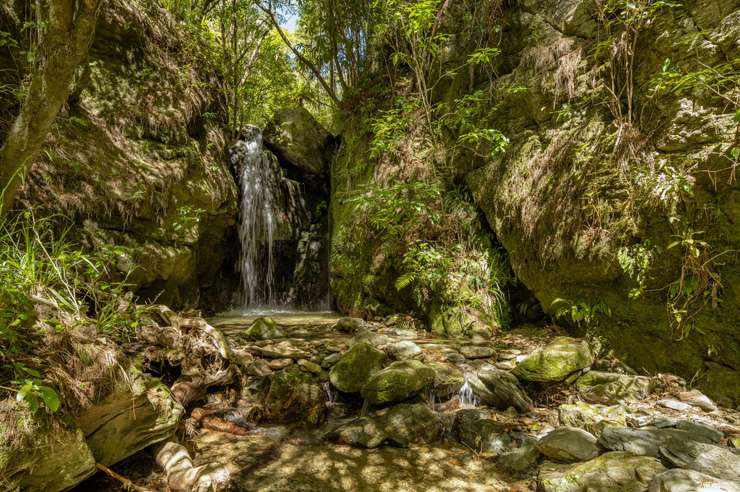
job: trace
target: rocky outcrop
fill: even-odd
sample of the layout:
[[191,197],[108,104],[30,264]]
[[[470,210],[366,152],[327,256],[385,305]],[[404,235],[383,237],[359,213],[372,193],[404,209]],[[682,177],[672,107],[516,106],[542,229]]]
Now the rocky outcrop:
[[164,8],[143,8],[135,3],[116,0],[104,4],[87,63],[77,79],[68,108],[59,115],[38,160],[33,164],[20,200],[22,204],[49,215],[63,214],[73,222],[72,233],[89,248],[108,253],[111,273],[125,278],[142,295],[173,306],[194,305],[206,299],[223,304],[220,287],[228,287],[221,277],[221,265],[230,256],[226,234],[236,217],[236,195],[234,181],[226,165],[224,153],[225,137],[213,115],[219,108],[216,73],[196,39],[189,38]]
[[184,411],[182,406],[175,400],[170,391],[160,380],[144,374],[132,366],[124,386],[105,397],[102,401],[78,414],[75,418],[78,426],[83,432],[88,445],[92,452],[96,462],[109,466],[118,462],[155,443],[161,442],[174,434],[177,425]]
[[304,107],[289,109],[289,108],[278,110],[264,131],[265,144],[281,160],[299,169],[304,173],[311,175],[327,173],[333,150],[332,145],[333,141],[332,137]]

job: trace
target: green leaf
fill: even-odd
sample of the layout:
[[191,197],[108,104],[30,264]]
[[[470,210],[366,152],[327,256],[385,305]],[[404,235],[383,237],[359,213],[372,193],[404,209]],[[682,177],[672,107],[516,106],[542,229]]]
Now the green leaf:
[[52,413],[58,411],[60,407],[61,402],[59,396],[56,391],[52,388],[47,386],[38,386],[38,392],[41,398],[46,406]]

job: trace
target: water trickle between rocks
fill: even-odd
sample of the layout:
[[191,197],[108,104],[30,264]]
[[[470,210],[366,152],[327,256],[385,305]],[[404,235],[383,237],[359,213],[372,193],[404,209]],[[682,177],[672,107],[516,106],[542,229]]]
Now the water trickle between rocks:
[[479,400],[475,395],[469,381],[470,376],[469,374],[465,374],[464,384],[462,386],[459,391],[459,400],[461,408],[476,408],[479,404]]

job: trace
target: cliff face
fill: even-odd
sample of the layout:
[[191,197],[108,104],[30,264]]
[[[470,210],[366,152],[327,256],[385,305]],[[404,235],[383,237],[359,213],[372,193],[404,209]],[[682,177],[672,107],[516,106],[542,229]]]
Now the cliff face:
[[164,9],[136,2],[110,1],[104,6],[85,70],[79,69],[69,106],[59,115],[40,159],[33,166],[21,197],[23,203],[44,213],[63,213],[75,222],[74,230],[89,246],[118,248],[118,264],[113,266],[146,297],[160,294],[159,301],[177,306],[192,305],[214,292],[222,260],[230,255],[225,242],[226,229],[236,220],[236,190],[224,156],[225,139],[217,119],[219,103],[214,69],[199,41],[184,31]]
[[[635,11],[627,3],[572,0],[502,4],[490,27],[500,33],[494,44],[501,52],[492,66],[492,75],[475,66],[437,84],[433,102],[453,107],[467,96],[478,94],[486,101],[476,115],[479,127],[497,129],[510,140],[505,151],[493,157],[457,154],[447,189],[462,185],[472,193],[472,202],[484,213],[481,227],[504,248],[517,279],[537,298],[542,309],[557,319],[601,339],[637,370],[678,372],[727,404],[740,402],[736,381],[740,350],[740,290],[738,181],[734,178],[738,159],[738,57],[740,53],[740,11],[735,1],[699,1],[682,4],[644,3]],[[356,143],[373,138],[367,125],[348,126],[344,152],[353,156],[335,163],[335,187],[357,191],[359,184],[377,182],[392,165],[369,156],[369,146]],[[352,287],[341,275],[334,285],[339,299],[363,298],[402,300],[392,294],[396,258],[369,254]],[[476,47],[461,42],[469,13],[462,7],[449,13],[445,30],[454,33],[444,52],[444,67],[459,67]],[[334,200],[335,232],[356,219],[351,208]],[[401,154],[394,162],[396,179],[409,179],[409,170],[425,166]],[[346,179],[347,163],[363,158],[368,162],[365,174]],[[459,133],[447,127],[448,157]],[[382,96],[369,103],[384,108]],[[372,251],[372,243],[353,247]],[[435,156],[428,152],[427,170]]]

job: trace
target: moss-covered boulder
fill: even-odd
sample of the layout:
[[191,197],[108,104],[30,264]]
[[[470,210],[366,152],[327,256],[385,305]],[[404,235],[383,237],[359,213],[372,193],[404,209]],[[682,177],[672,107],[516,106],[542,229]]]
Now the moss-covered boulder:
[[619,491],[646,491],[649,483],[658,474],[665,471],[665,467],[655,458],[643,456],[636,456],[630,453],[622,452],[610,452],[586,462],[573,465],[561,465],[545,464],[541,467],[538,478],[538,490],[545,492]]
[[530,410],[532,406],[532,401],[520,385],[516,377],[509,372],[502,370],[490,365],[486,365],[475,374],[468,375],[468,381],[473,393],[481,403],[503,410],[512,407],[521,412],[526,412]]
[[527,381],[544,382],[554,382],[563,380],[576,371],[589,367],[593,363],[594,358],[588,344],[585,340],[566,337],[557,337],[547,345],[533,352],[517,365],[512,373],[520,379]]
[[454,419],[453,426],[453,434],[458,441],[470,448],[479,452],[499,454],[506,450],[512,441],[505,424],[493,420],[485,417],[481,411],[474,409],[465,409],[457,412]]
[[439,439],[443,432],[444,426],[440,417],[425,404],[401,404],[383,410],[370,417],[360,417],[339,427],[327,435],[328,439],[357,447],[368,448],[374,448],[386,443],[402,447],[407,447],[413,443],[430,443]]
[[413,360],[395,362],[381,371],[374,374],[361,390],[361,394],[369,404],[382,404],[401,401],[417,394],[423,389],[433,383],[435,375],[434,370],[419,361]]
[[262,397],[263,416],[266,421],[280,423],[287,423],[296,422],[311,425],[320,425],[326,418],[326,393],[313,376],[301,369],[299,365],[295,364],[283,370],[274,373],[269,376],[267,387]]
[[331,153],[331,136],[304,107],[292,109],[279,109],[264,130],[264,139],[266,146],[282,160],[286,161],[307,174],[319,174],[326,171]]
[[143,373],[132,367],[125,383],[98,403],[84,410],[75,417],[78,425],[83,432],[97,462],[107,465],[112,465],[151,445],[162,441],[172,436],[184,411],[182,407],[175,399],[168,388],[158,379]]
[[259,317],[251,323],[251,324],[245,331],[246,338],[253,340],[264,340],[285,337],[285,334],[271,317]]
[[360,391],[365,385],[373,374],[381,370],[387,359],[386,354],[367,342],[362,342],[354,345],[345,353],[341,357],[337,363],[332,366],[329,377],[332,385],[341,391],[347,393],[355,393]]
[[585,400],[593,403],[608,404],[613,404],[623,400],[640,400],[646,398],[652,391],[652,382],[650,378],[642,376],[634,376],[622,374],[597,371],[590,371],[577,379],[576,387],[580,396]]
[[0,401],[0,489],[57,492],[69,489],[95,473],[95,458],[85,440],[84,433],[72,422],[61,423],[58,419],[42,415],[33,416],[24,408],[12,400]]

